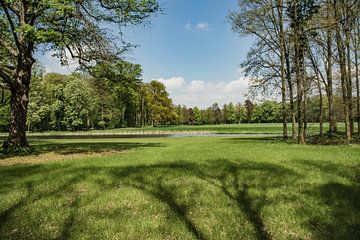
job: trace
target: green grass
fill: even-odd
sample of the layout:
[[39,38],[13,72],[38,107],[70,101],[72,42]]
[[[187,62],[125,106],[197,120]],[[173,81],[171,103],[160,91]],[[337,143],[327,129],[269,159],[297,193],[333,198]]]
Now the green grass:
[[[232,124],[210,125],[198,125],[190,126],[186,125],[174,126],[147,127],[141,128],[126,128],[103,130],[96,130],[73,132],[53,131],[41,133],[37,132],[29,132],[28,135],[54,135],[52,136],[61,135],[74,135],[78,134],[82,135],[93,134],[118,134],[151,133],[157,134],[158,133],[172,133],[193,132],[197,132],[201,133],[205,132],[209,133],[228,134],[282,134],[282,123],[252,123],[250,124]],[[308,134],[313,135],[319,133],[319,123],[308,123]],[[345,131],[344,124],[338,122],[338,130],[341,132]],[[324,123],[324,131],[328,131],[328,124]],[[291,125],[289,122],[288,127],[289,134],[291,134]],[[8,133],[0,133],[0,136],[6,136]]]
[[[360,145],[336,146],[302,146],[281,142],[276,138],[189,137],[191,138],[178,138],[97,140],[52,140],[32,142],[36,155],[23,158],[45,158],[47,153],[65,156],[75,153],[84,155],[76,159],[66,159],[62,161],[47,161],[36,164],[20,164],[9,166],[0,166],[0,239],[360,239]],[[121,151],[110,155],[101,155],[102,151]],[[0,163],[9,160],[7,156],[0,155]]]

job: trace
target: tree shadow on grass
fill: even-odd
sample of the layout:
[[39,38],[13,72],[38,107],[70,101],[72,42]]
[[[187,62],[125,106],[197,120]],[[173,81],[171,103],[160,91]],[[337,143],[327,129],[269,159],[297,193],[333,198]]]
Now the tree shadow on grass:
[[112,152],[119,152],[129,150],[136,148],[147,147],[160,147],[164,145],[157,143],[149,143],[127,142],[100,142],[83,142],[63,143],[39,142],[33,146],[33,151],[24,153],[14,154],[8,154],[0,153],[0,160],[12,157],[19,156],[27,156],[38,155],[52,152],[60,155],[83,154],[90,154]]
[[314,233],[317,239],[360,239],[360,183],[359,179],[360,173],[360,164],[356,165],[343,165],[337,164],[327,161],[315,161],[303,160],[302,164],[308,167],[322,172],[323,174],[334,175],[341,179],[347,179],[348,183],[347,184],[333,181],[318,186],[305,192],[306,194],[319,200],[327,208],[326,217],[317,212],[313,213],[309,220],[308,226]]
[[[2,211],[0,223],[0,238],[6,239],[12,234],[8,232],[12,229],[14,222],[9,222],[14,214],[19,215],[26,206],[50,197],[60,198],[67,197],[73,199],[63,211],[68,210],[67,218],[59,224],[62,229],[60,239],[67,239],[72,235],[76,224],[82,224],[75,221],[79,210],[84,204],[81,200],[83,196],[75,191],[75,186],[82,182],[91,182],[99,186],[102,190],[101,194],[110,193],[119,187],[119,184],[142,192],[146,195],[164,204],[178,221],[182,223],[195,239],[207,239],[212,237],[207,230],[195,216],[190,217],[189,213],[197,204],[197,197],[205,194],[196,181],[185,187],[195,187],[188,196],[183,195],[182,189],[177,189],[174,185],[177,177],[195,179],[205,183],[210,187],[215,189],[231,202],[234,209],[238,213],[239,233],[243,230],[241,225],[245,220],[252,226],[250,231],[253,236],[248,238],[263,239],[271,239],[271,234],[267,232],[266,224],[261,215],[262,207],[266,204],[265,191],[285,184],[279,180],[293,181],[296,174],[290,170],[276,165],[271,164],[244,162],[240,163],[232,162],[222,159],[202,163],[182,162],[122,167],[66,167],[56,164],[49,166],[40,165],[35,167],[25,166],[17,166],[10,168],[0,169],[0,174],[8,184],[1,184],[1,192],[10,192],[16,184],[33,186],[27,190],[27,194],[17,202]],[[35,188],[47,181],[52,186],[49,190]],[[260,187],[263,194],[256,196],[249,193],[249,189],[259,189]],[[26,237],[27,233],[25,228],[16,233],[18,238]],[[108,181],[90,180],[91,176],[105,177]],[[217,224],[222,224],[223,220],[228,220],[219,218]],[[120,217],[116,214],[112,214],[113,218]],[[188,203],[183,201],[189,197]],[[234,229],[224,229],[230,232]],[[38,176],[47,176],[39,179]],[[271,179],[264,183],[265,179]],[[39,229],[39,234],[43,233]],[[45,237],[40,235],[36,237]]]
[[360,186],[348,185],[333,182],[331,183],[325,184],[313,190],[313,195],[318,196],[321,200],[330,210],[329,214],[326,219],[315,215],[309,222],[309,227],[312,228],[318,239],[360,239]]
[[[196,239],[207,239],[206,235],[199,226],[188,217],[188,210],[187,206],[179,204],[179,200],[174,197],[174,190],[169,185],[166,189],[164,175],[173,173],[175,176],[180,173],[188,177],[192,177],[200,179],[209,185],[217,189],[232,202],[239,212],[243,213],[246,219],[239,215],[238,222],[248,221],[253,228],[253,237],[248,237],[258,239],[271,239],[271,235],[267,230],[261,213],[262,209],[267,202],[265,195],[266,191],[272,188],[276,188],[288,183],[288,181],[292,181],[298,175],[291,170],[271,164],[245,162],[241,164],[224,160],[209,161],[205,164],[195,164],[187,162],[183,162],[164,165],[155,165],[143,167],[125,168],[113,170],[114,180],[126,179],[127,185],[131,187],[136,188],[154,197],[168,206],[185,225]],[[261,182],[263,195],[255,197],[248,193],[250,188],[259,189],[259,182]],[[278,181],[283,178],[282,182]],[[192,205],[196,205],[195,201]],[[240,175],[247,175],[242,177]],[[144,180],[145,176],[147,180]],[[265,178],[267,182],[264,182]],[[195,192],[194,194],[200,194]]]
[[[78,219],[79,215],[86,214],[81,219],[102,218],[98,212],[87,213],[82,211],[85,205],[94,202],[104,194],[112,194],[125,188],[138,191],[164,206],[171,214],[171,222],[165,224],[182,224],[186,230],[193,238],[203,240],[220,236],[213,236],[208,227],[204,226],[201,217],[189,213],[197,210],[198,206],[205,208],[217,217],[213,227],[221,225],[220,229],[236,239],[242,238],[238,234],[245,231],[249,232],[248,239],[270,239],[274,236],[267,225],[270,215],[265,218],[264,207],[276,204],[279,200],[291,203],[303,195],[309,195],[330,209],[331,218],[322,219],[311,213],[305,213],[309,222],[309,228],[317,239],[329,239],[337,237],[337,239],[356,239],[360,236],[359,229],[359,209],[360,190],[358,185],[346,185],[338,183],[330,183],[313,187],[309,186],[306,191],[299,191],[293,196],[285,196],[288,192],[271,199],[267,197],[267,193],[274,190],[278,192],[285,187],[295,185],[303,176],[296,172],[281,165],[268,163],[248,161],[244,159],[230,162],[227,158],[196,163],[187,161],[153,164],[132,165],[123,167],[117,166],[108,167],[94,166],[62,166],[58,164],[31,166],[18,166],[0,169],[0,174],[6,183],[0,183],[0,193],[7,193],[13,191],[15,185],[20,185],[27,189],[24,197],[14,203],[0,213],[0,239],[6,239],[10,236],[21,239],[30,236],[25,228],[21,229],[14,235],[10,232],[19,222],[26,225],[31,223],[25,222],[27,212],[22,210],[27,206],[51,197],[55,199],[66,198],[70,200],[64,208],[57,209],[58,202],[54,201],[50,207],[54,208],[61,212],[66,212],[65,220],[57,222],[60,234],[56,239],[67,239],[72,237],[77,228],[86,223]],[[208,206],[212,199],[208,199],[200,203],[198,198],[205,196],[227,202],[235,219],[227,219]],[[102,189],[89,197],[86,193],[80,194],[75,186],[84,183]],[[120,210],[116,213],[116,209],[105,209],[98,207],[111,220],[124,217]],[[38,229],[38,235],[34,235],[33,239],[45,237],[46,229]],[[324,170],[342,177],[343,171],[333,172],[335,165]],[[208,195],[204,186],[215,190],[216,195]],[[316,163],[304,162],[307,167],[316,168]],[[51,188],[38,188],[47,181]],[[243,222],[249,223],[250,229],[245,229]],[[21,217],[17,222],[12,218],[16,215]],[[105,224],[101,231],[110,231]],[[180,181],[190,181],[182,186]],[[86,197],[92,199],[88,201],[81,201]],[[102,199],[101,204],[107,204]],[[165,210],[160,210],[163,215]],[[347,217],[353,216],[352,220]]]
[[285,141],[281,138],[283,137],[275,136],[263,136],[259,137],[253,136],[255,137],[240,137],[226,138],[222,140],[226,141],[230,143],[238,144],[244,142],[255,142],[253,141],[260,142],[267,142],[274,143],[283,142]]

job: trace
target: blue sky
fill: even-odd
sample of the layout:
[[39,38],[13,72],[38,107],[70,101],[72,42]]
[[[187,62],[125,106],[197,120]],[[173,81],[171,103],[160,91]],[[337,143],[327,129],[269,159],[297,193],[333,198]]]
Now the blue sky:
[[[226,20],[229,11],[237,9],[237,0],[160,0],[163,9],[165,14],[153,19],[150,26],[146,28],[134,27],[126,30],[124,39],[140,46],[126,55],[126,59],[142,65],[144,81],[157,80],[162,81],[166,86],[175,104],[185,104],[189,106],[197,106],[204,107],[216,102],[223,104],[227,102],[243,102],[247,87],[247,81],[239,70],[239,64],[244,60],[251,43],[251,38],[240,38],[237,34],[232,32],[230,24]],[[48,53],[39,59],[44,63],[49,71],[65,73],[72,68],[61,68],[56,61]]]

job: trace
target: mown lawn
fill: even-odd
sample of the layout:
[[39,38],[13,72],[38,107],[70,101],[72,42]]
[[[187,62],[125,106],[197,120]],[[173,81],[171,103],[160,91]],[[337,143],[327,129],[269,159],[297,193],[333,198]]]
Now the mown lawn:
[[280,142],[277,138],[190,137],[186,138],[131,139],[101,140],[52,140],[32,142],[36,150],[32,156],[10,158],[0,154],[0,239],[281,239],[360,239],[360,145],[338,146],[302,146]]

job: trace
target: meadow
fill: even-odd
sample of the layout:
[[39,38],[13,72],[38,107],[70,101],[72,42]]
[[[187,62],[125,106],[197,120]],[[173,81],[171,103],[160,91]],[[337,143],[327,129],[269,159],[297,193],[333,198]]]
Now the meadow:
[[360,145],[332,146],[303,146],[283,142],[277,137],[183,137],[177,138],[104,139],[72,140],[51,140],[31,141],[35,151],[26,157],[0,155],[0,239],[360,239]]

